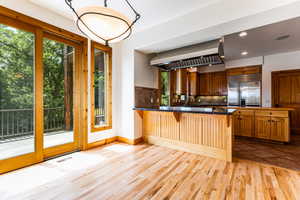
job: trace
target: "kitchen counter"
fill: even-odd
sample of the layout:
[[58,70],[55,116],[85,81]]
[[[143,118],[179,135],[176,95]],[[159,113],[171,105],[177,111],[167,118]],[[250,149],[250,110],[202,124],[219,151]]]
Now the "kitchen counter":
[[194,113],[211,114],[215,114],[228,115],[232,115],[236,110],[237,109],[225,108],[216,108],[198,107],[174,107],[162,106],[158,108],[134,108],[134,110],[147,111],[152,111],[167,112],[171,112],[190,113]]
[[238,106],[223,106],[219,108],[229,109],[246,110],[266,110],[281,111],[291,111],[295,110],[293,108],[289,108],[275,107],[256,107],[248,106],[244,107]]
[[141,129],[144,141],[153,144],[167,147],[211,157],[224,160],[231,162],[232,160],[232,148],[233,136],[232,132],[233,114],[237,109],[211,108],[179,107],[160,107],[158,108],[134,108],[136,113],[135,115],[136,123],[142,123],[141,125],[137,125],[137,127],[142,127]]

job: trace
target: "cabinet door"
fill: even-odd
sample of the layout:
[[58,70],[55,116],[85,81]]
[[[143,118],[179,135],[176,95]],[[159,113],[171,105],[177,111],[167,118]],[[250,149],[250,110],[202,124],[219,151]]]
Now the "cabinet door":
[[255,136],[258,138],[266,139],[270,139],[271,125],[271,119],[270,117],[260,116],[256,116],[255,119]]
[[289,141],[289,122],[288,118],[274,117],[272,117],[271,120],[271,139],[274,140],[278,141],[287,142]]
[[241,135],[244,136],[251,137],[253,136],[254,122],[254,116],[248,116],[244,115],[246,116],[241,115],[240,118],[240,127]]
[[210,79],[210,73],[203,73],[205,74],[200,74],[199,77],[199,94],[202,95],[210,95],[210,84],[211,86]]
[[227,95],[227,82],[226,73],[224,72],[216,72],[212,74],[211,83],[211,95]]
[[233,135],[237,136],[241,136],[240,127],[240,116],[238,115],[233,115]]

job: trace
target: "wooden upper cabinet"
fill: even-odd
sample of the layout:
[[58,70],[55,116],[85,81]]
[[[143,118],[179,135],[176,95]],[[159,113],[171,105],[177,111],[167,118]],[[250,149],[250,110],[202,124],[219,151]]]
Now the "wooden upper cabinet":
[[226,72],[214,72],[216,73],[212,73],[211,78],[211,94],[214,95],[223,95],[221,96],[227,95],[227,79]]
[[223,96],[227,95],[227,76],[225,71],[221,71],[223,72],[204,73],[199,75],[199,94],[202,95],[208,95]]
[[199,95],[203,96],[207,95],[211,95],[211,74],[209,73],[202,73],[204,74],[199,74]]
[[231,76],[247,74],[255,74],[260,73],[262,72],[262,68],[261,65],[256,65],[258,66],[241,67],[229,69],[227,71],[227,76]]
[[198,73],[196,72],[192,72],[190,73],[189,74],[189,79],[190,95],[192,96],[196,96],[200,93],[198,92],[199,86],[198,86],[199,84]]

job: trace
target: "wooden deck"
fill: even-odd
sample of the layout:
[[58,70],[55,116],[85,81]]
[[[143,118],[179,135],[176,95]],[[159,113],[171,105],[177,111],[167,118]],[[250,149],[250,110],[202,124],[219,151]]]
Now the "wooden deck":
[[[13,141],[8,141],[4,143],[0,143],[0,160],[7,158],[16,157],[14,156],[23,155],[29,153],[34,152],[34,138],[32,137],[28,137],[30,138],[26,138]],[[54,132],[51,134],[45,135],[44,140],[44,146],[45,148],[54,146],[67,143],[73,142],[73,133],[71,132],[60,132],[54,133]]]
[[181,200],[194,199],[256,199],[260,200],[267,199],[300,199],[300,172],[288,170],[241,160],[230,163],[223,161],[157,146],[144,144],[133,146],[116,143],[88,151],[75,153],[0,176],[0,188],[1,200],[14,199],[49,200],[47,199],[64,200],[80,199],[85,200],[95,200],[114,199],[118,200],[149,199],[177,199]]

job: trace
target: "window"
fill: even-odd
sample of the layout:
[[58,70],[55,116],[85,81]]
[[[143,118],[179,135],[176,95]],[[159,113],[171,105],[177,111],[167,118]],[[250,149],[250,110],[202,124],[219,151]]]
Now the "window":
[[161,96],[161,105],[164,106],[169,106],[170,102],[170,98],[169,81],[169,75],[170,73],[165,71],[161,71],[160,74],[160,78],[161,82],[160,80]]
[[92,41],[91,57],[92,65],[91,84],[92,82],[91,93],[91,101],[92,108],[91,112],[92,116],[91,115],[92,123],[92,132],[104,130],[112,128],[112,119],[111,96],[111,48],[102,45]]
[[[34,138],[35,133],[34,116],[35,112],[34,105],[34,82],[35,76],[34,71],[35,49],[35,34],[16,28],[2,24],[0,24],[0,87],[0,149],[2,149],[0,156],[0,160],[34,152],[35,150]],[[29,138],[26,144],[13,142],[19,140],[24,140],[24,138]]]

